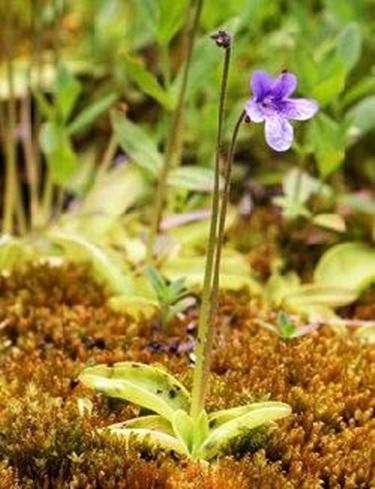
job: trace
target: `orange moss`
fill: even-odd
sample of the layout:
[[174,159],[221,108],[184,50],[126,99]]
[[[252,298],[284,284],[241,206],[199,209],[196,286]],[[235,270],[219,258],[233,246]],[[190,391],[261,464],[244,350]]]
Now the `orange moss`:
[[[67,487],[75,488],[184,489],[300,488],[305,489],[331,488],[364,489],[374,487],[375,405],[375,351],[373,347],[361,345],[351,336],[339,336],[325,328],[306,337],[286,342],[256,326],[253,320],[259,313],[259,303],[239,293],[222,297],[212,364],[211,389],[207,404],[209,409],[226,408],[268,396],[291,404],[294,414],[281,422],[258,450],[253,441],[246,447],[247,455],[223,458],[211,466],[175,459],[168,455],[152,456],[140,446],[127,452],[118,440],[109,440],[95,434],[95,428],[133,417],[138,409],[116,399],[108,399],[78,384],[77,377],[84,366],[93,362],[112,362],[129,359],[151,363],[163,363],[189,387],[192,370],[188,356],[154,351],[148,347],[151,341],[172,341],[156,329],[153,322],[138,322],[108,309],[104,292],[90,281],[84,269],[75,266],[58,269],[41,267],[0,280],[0,488]],[[186,319],[173,321],[173,341],[184,338],[186,324],[197,319],[194,310]],[[82,416],[82,399],[87,411]]]

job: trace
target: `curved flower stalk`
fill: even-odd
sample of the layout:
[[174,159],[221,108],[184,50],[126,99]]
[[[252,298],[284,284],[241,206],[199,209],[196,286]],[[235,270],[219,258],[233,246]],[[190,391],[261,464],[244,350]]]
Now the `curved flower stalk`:
[[260,427],[272,427],[274,422],[290,414],[292,408],[281,402],[257,402],[244,406],[208,413],[203,409],[197,419],[193,419],[189,413],[191,401],[190,395],[184,386],[170,374],[158,368],[134,362],[120,362],[111,366],[99,365],[85,369],[79,377],[80,381],[87,386],[95,389],[110,397],[120,398],[152,411],[156,414],[143,416],[106,427],[100,431],[121,437],[129,445],[136,441],[144,443],[153,450],[172,451],[180,455],[208,461],[231,449],[238,439],[247,436]]
[[245,109],[250,121],[257,123],[265,122],[265,135],[267,144],[276,151],[286,151],[292,146],[294,134],[293,127],[288,120],[294,120],[303,121],[312,118],[318,111],[318,105],[314,100],[302,98],[290,98],[290,96],[295,90],[297,86],[297,78],[294,74],[284,71],[275,80],[264,71],[257,71],[252,75],[250,83],[253,96],[245,105]]

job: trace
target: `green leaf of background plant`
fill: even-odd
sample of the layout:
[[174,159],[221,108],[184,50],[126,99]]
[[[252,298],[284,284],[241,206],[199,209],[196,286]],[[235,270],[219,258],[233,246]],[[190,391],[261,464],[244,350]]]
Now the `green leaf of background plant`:
[[71,114],[78,97],[81,92],[81,86],[77,79],[64,67],[60,67],[58,71],[57,76],[55,83],[54,91],[56,98],[56,105],[58,113],[62,116],[62,120],[65,121],[69,118]]
[[127,72],[131,79],[136,82],[139,87],[142,91],[156,100],[165,108],[168,110],[172,110],[174,106],[174,102],[168,92],[165,91],[152,73],[144,68],[141,63],[136,61],[128,56],[126,56],[124,61]]
[[80,132],[85,129],[89,126],[102,114],[111,108],[111,107],[118,98],[117,94],[111,93],[82,110],[68,126],[67,131],[69,135],[74,135]]
[[362,39],[361,29],[357,23],[353,22],[345,27],[341,32],[338,38],[337,43],[338,41],[337,51],[340,58],[345,67],[348,72],[354,68],[358,61],[361,55]]
[[322,107],[336,100],[344,88],[346,79],[346,70],[344,65],[340,62],[333,63],[329,63],[330,69],[328,72],[314,87],[312,91],[312,98],[316,99]]
[[355,106],[351,108],[347,115],[347,120],[351,122],[351,124],[360,130],[361,134],[365,134],[370,131],[375,129],[375,95],[372,95],[365,98],[358,102]]
[[47,122],[42,125],[40,133],[40,142],[42,150],[45,153],[48,165],[49,165],[53,182],[64,187],[76,171],[78,166],[78,159],[73,149],[68,135],[64,127],[61,126],[54,122]]
[[112,123],[118,142],[121,147],[129,157],[133,161],[147,172],[151,176],[156,177],[159,173],[163,163],[163,155],[159,152],[155,143],[151,138],[141,127],[126,119],[124,115],[114,112],[112,115]]
[[129,163],[112,168],[100,176],[95,182],[83,201],[80,210],[80,214],[101,214],[115,216],[120,216],[142,199],[146,193],[147,189],[147,184],[141,171],[136,165]]
[[119,258],[115,254],[77,234],[72,232],[68,232],[52,230],[46,235],[50,240],[63,248],[65,257],[71,260],[90,263],[92,265],[94,273],[99,281],[104,281],[105,285],[115,294],[130,294],[134,291],[130,273],[126,271],[123,261],[119,262]]
[[160,14],[158,21],[158,28],[156,34],[156,41],[162,46],[168,45],[171,40],[180,28],[184,21],[189,0],[159,0]]
[[26,241],[7,235],[2,235],[0,238],[0,274],[4,272],[8,273],[24,266],[37,258],[37,254],[30,245]]
[[174,169],[171,172],[168,179],[168,184],[175,187],[188,190],[206,192],[210,192],[213,190],[214,180],[214,172],[212,169],[189,165],[185,165]]
[[329,287],[345,287],[358,293],[362,292],[366,287],[375,282],[375,247],[359,242],[348,242],[346,243],[341,243],[330,248],[320,259],[314,272],[314,281],[318,284]]
[[190,405],[190,395],[182,384],[177,381],[173,376],[161,369],[151,366],[134,362],[119,362],[112,366],[102,365],[86,368],[81,374],[79,378],[86,386],[93,388],[103,393],[108,396],[119,398],[148,409],[159,414],[172,422],[175,411],[181,409],[188,412]]

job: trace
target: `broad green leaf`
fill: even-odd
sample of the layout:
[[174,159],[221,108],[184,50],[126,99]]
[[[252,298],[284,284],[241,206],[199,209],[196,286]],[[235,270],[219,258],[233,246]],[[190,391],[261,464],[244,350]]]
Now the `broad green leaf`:
[[194,426],[193,427],[194,431],[192,451],[194,456],[196,452],[208,436],[209,434],[209,421],[207,413],[203,408],[200,414],[194,422]]
[[117,99],[117,94],[111,93],[97,101],[93,103],[81,111],[68,126],[67,131],[69,135],[74,135],[80,132],[85,129],[89,126],[102,114],[111,108],[114,103]]
[[218,411],[209,414],[208,418],[209,422],[209,427],[211,431],[217,428],[227,422],[235,419],[254,411],[254,410],[271,407],[279,408],[284,408],[285,404],[281,402],[273,401],[267,401],[263,402],[257,402],[250,404]]
[[211,169],[195,166],[189,166],[187,165],[173,169],[170,174],[168,180],[168,184],[175,187],[188,190],[207,192],[212,192],[214,184],[214,171]]
[[375,247],[359,242],[348,242],[336,245],[330,248],[320,259],[314,272],[314,281],[321,286],[334,288],[341,287],[354,291],[358,294],[368,287],[371,284],[375,282]]
[[310,284],[301,285],[297,291],[287,295],[284,300],[286,304],[293,306],[302,308],[309,305],[317,305],[328,306],[332,308],[339,307],[349,304],[358,298],[355,290],[351,288],[343,286],[342,282],[338,282],[336,285]]
[[93,388],[108,396],[123,399],[150,410],[157,413],[172,422],[175,411],[180,409],[188,411],[190,404],[190,396],[184,386],[176,380],[173,376],[158,368],[134,362],[119,362],[112,366],[102,365],[86,368],[81,374],[79,378],[86,386]]
[[145,429],[162,432],[169,435],[174,436],[174,432],[171,424],[168,420],[163,417],[159,415],[147,415],[130,419],[126,421],[113,424],[104,429],[114,430],[123,429],[134,429],[132,428],[141,429]]
[[42,125],[40,135],[40,141],[41,147],[46,156],[47,162],[50,168],[52,178],[55,183],[62,186],[66,186],[68,182],[76,171],[78,166],[78,161],[65,128],[54,122],[47,122]]
[[126,164],[112,168],[98,177],[83,201],[80,211],[81,214],[100,214],[114,216],[120,216],[142,199],[146,193],[147,187],[145,179],[140,169],[132,164]]
[[124,264],[119,262],[118,257],[109,251],[100,246],[73,232],[68,232],[52,230],[47,234],[50,241],[62,247],[64,251],[64,256],[72,260],[87,262],[91,264],[95,275],[98,280],[103,281],[113,294],[131,294],[133,288],[130,274],[125,272]]
[[156,452],[160,450],[164,450],[168,452],[174,452],[183,456],[189,455],[186,446],[178,439],[162,432],[149,429],[133,428],[125,429],[127,428],[115,428],[111,429],[110,427],[107,429],[101,429],[102,432],[108,431],[111,435],[115,435],[127,442],[127,447],[130,448],[136,443],[140,443],[145,445],[151,450]]
[[191,452],[193,444],[194,429],[192,417],[184,410],[178,410],[173,413],[172,424],[173,430],[177,438],[184,444],[185,444],[189,452]]
[[129,157],[133,161],[147,172],[150,176],[155,177],[159,174],[163,163],[163,155],[159,152],[155,143],[150,137],[141,127],[126,119],[124,115],[114,112],[112,115],[112,121],[114,129],[118,142],[121,147]]
[[56,98],[56,104],[58,112],[61,116],[63,121],[67,121],[71,114],[78,97],[81,92],[81,86],[77,79],[64,67],[60,67],[58,71],[57,76],[55,83],[54,91]]
[[154,75],[143,67],[141,63],[136,61],[128,56],[125,56],[125,66],[128,74],[132,80],[136,82],[139,87],[142,91],[156,100],[165,108],[168,110],[172,110],[174,106],[174,102],[169,95],[159,83]]
[[197,456],[206,460],[211,460],[230,447],[230,445],[240,437],[248,433],[254,429],[266,425],[266,426],[278,420],[291,414],[291,409],[289,405],[281,403],[276,406],[272,403],[268,406],[264,406],[249,412],[237,418],[228,421],[212,431],[198,450]]
[[156,35],[156,39],[159,44],[163,46],[168,45],[171,40],[180,28],[185,18],[189,0],[159,0],[160,14]]
[[344,219],[341,215],[333,213],[322,213],[314,216],[312,220],[314,224],[340,233],[345,232],[346,228],[346,224]]
[[348,72],[354,68],[357,63],[359,59],[361,54],[362,38],[361,30],[358,24],[354,22],[352,22],[345,27],[340,34],[338,38],[337,52],[343,64]]
[[375,128],[375,95],[371,95],[359,101],[355,106],[353,106],[350,110],[347,115],[347,119],[351,122],[351,124],[359,130],[361,134],[365,134]]

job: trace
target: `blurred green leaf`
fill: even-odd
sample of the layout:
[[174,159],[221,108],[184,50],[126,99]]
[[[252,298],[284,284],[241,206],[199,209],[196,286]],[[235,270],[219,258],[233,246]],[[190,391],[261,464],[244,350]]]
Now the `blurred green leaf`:
[[56,98],[56,104],[57,110],[63,121],[68,120],[73,110],[74,106],[81,91],[81,86],[77,79],[64,67],[60,67],[58,71],[56,80],[55,82],[54,91]]
[[156,177],[159,173],[163,163],[163,156],[158,150],[156,144],[142,128],[129,120],[122,114],[113,111],[112,116],[112,124],[120,146],[129,157],[133,161],[147,172],[151,176]]
[[338,124],[326,115],[322,113],[311,122],[308,133],[313,150],[315,154],[318,168],[321,177],[326,178],[339,168],[344,161],[345,153],[345,149],[347,145],[347,124]]
[[74,135],[80,132],[85,129],[89,126],[103,113],[110,109],[118,97],[116,94],[112,93],[93,103],[87,107],[68,125],[67,129],[68,135]]
[[337,41],[338,42],[337,49],[338,54],[347,71],[351,71],[357,63],[359,59],[361,54],[362,40],[361,30],[358,24],[353,22],[346,26],[340,34]]
[[57,115],[55,107],[49,102],[44,94],[38,90],[36,90],[33,95],[37,103],[38,108],[40,112],[47,120],[51,122],[55,120]]
[[345,287],[349,290],[359,293],[375,281],[375,248],[360,242],[349,242],[345,243],[341,243],[330,248],[320,259],[314,273],[314,280],[317,284],[328,287]]
[[130,271],[125,268],[124,261],[119,259],[119,257],[113,252],[88,240],[80,235],[73,232],[68,232],[52,230],[47,235],[51,242],[55,243],[63,248],[64,256],[72,261],[85,262],[91,264],[95,275],[96,279],[103,282],[113,294],[131,294],[133,291],[133,285]]
[[172,110],[174,106],[174,102],[171,97],[163,88],[152,73],[144,68],[141,63],[138,62],[126,55],[125,60],[125,66],[127,70],[127,74],[137,83],[141,90],[159,102],[162,106],[168,110]]
[[359,129],[362,134],[365,134],[370,131],[375,129],[375,95],[371,95],[360,101],[355,106],[351,108],[347,115],[347,119],[351,122],[352,125]]
[[140,169],[132,164],[125,164],[113,168],[109,170],[97,179],[83,201],[80,211],[87,214],[101,214],[115,216],[119,216],[141,199],[145,195],[146,189],[146,183]]
[[[312,91],[312,97],[318,100],[319,104],[323,106],[337,99],[344,88],[346,77],[346,72],[345,65],[340,61],[338,61],[329,63],[329,70],[325,69],[326,73],[322,75],[321,81],[317,82]],[[327,63],[323,59],[322,64]]]
[[316,215],[315,215],[312,221],[314,224],[337,232],[345,232],[346,228],[346,224],[344,218],[338,214],[332,213],[321,213]]
[[65,128],[53,122],[47,122],[42,125],[40,133],[40,142],[42,150],[46,156],[47,162],[50,168],[52,178],[55,183],[63,186],[67,184],[69,180],[77,170],[78,164],[77,157],[73,149],[69,138],[66,132]]
[[8,235],[2,235],[0,238],[0,275],[4,272],[8,273],[28,264],[37,258],[37,254],[26,240],[21,240]]
[[375,92],[375,76],[369,76],[362,78],[353,86],[348,88],[343,95],[343,99],[340,103],[345,107],[349,106],[358,100],[366,96]]
[[168,45],[171,40],[183,23],[189,2],[189,0],[159,0],[160,14],[158,21],[158,28],[156,34],[156,39],[159,44],[163,46]]
[[179,167],[171,171],[168,181],[169,185],[183,189],[197,191],[208,192],[212,192],[214,183],[214,172],[212,169],[195,166],[190,166],[186,165],[186,166]]

